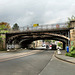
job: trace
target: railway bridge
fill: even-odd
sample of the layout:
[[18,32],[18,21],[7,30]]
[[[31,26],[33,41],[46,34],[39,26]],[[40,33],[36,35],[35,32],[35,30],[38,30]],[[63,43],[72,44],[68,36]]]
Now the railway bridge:
[[74,28],[73,27],[69,27],[67,24],[63,23],[59,23],[57,24],[43,25],[41,25],[34,27],[33,26],[21,27],[20,28],[18,31],[11,31],[8,33],[6,33],[6,48],[8,44],[9,48],[11,46],[13,46],[14,49],[14,46],[12,45],[18,45],[18,47],[24,48],[29,47],[27,46],[33,42],[33,41],[38,40],[43,40],[47,39],[51,40],[55,40],[63,42],[63,48],[64,50],[66,45],[67,46],[68,45],[69,47],[70,41],[70,29]]

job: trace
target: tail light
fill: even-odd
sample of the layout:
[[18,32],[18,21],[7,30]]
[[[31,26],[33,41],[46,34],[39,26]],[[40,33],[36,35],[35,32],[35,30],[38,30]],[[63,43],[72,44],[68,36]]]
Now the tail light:
[[49,46],[52,47],[52,45]]

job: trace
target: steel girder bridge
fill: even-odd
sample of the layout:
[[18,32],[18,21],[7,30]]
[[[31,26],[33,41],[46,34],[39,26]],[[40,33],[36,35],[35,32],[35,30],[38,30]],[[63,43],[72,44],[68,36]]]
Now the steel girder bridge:
[[13,45],[17,44],[20,45],[21,48],[25,48],[29,46],[28,45],[32,43],[33,41],[38,40],[43,40],[47,39],[51,40],[55,40],[63,42],[63,49],[65,49],[65,46],[68,45],[69,47],[70,41],[70,29],[73,29],[66,24],[64,23],[59,23],[57,24],[44,25],[40,25],[36,27],[30,26],[24,27],[20,27],[20,29],[16,31],[17,30],[12,31],[12,30],[8,33],[6,33],[6,48],[8,44],[9,45],[15,44]]

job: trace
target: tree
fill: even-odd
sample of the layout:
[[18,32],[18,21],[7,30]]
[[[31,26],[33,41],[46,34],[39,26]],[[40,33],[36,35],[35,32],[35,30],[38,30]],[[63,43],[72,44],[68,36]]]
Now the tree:
[[[10,27],[9,23],[5,22],[0,22],[0,33],[5,33],[8,32],[11,27]],[[4,49],[3,48],[4,36],[3,36],[0,34],[0,49]]]
[[17,23],[15,23],[12,28],[14,30],[19,30],[19,27]]
[[69,28],[70,26],[70,21],[75,20],[75,16],[73,14],[70,19],[70,17],[68,17],[68,21],[67,22]]
[[11,28],[9,24],[10,23],[5,22],[1,22],[0,25],[0,30],[6,30]]
[[55,43],[55,40],[53,40],[53,43]]
[[63,43],[59,42],[58,45],[59,46],[62,48],[63,47]]
[[45,42],[47,42],[51,43],[51,40],[45,40]]

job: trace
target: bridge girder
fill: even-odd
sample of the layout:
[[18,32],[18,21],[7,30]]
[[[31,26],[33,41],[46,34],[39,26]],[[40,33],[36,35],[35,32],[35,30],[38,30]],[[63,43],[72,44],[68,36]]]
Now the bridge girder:
[[[26,34],[22,34],[13,36],[9,38],[8,39],[8,40],[12,40],[16,38],[24,36],[22,37],[26,38],[33,37],[31,38],[39,37],[45,37],[43,36],[47,37],[45,36],[49,37],[52,36],[59,37],[69,40],[71,39],[67,37],[59,34],[47,33],[39,33],[41,34],[37,33],[39,34],[32,34],[34,35],[29,34],[31,35]],[[40,35],[41,35],[42,36],[40,36]]]
[[[9,34],[7,34],[11,36],[7,37],[7,40],[6,40],[8,44],[8,40],[11,44],[16,38],[16,41],[19,41],[19,44],[25,43],[29,43],[29,45],[32,41],[37,40],[47,39],[54,40],[63,41],[61,42],[67,43],[69,39],[69,41],[71,40],[67,37],[63,35],[57,34],[56,35],[56,30],[53,34],[53,32],[51,33],[50,31],[42,32],[44,31],[40,31],[36,32],[26,32],[24,33],[25,32],[21,33],[16,34],[18,33]],[[22,39],[23,39],[23,40],[22,41]]]

